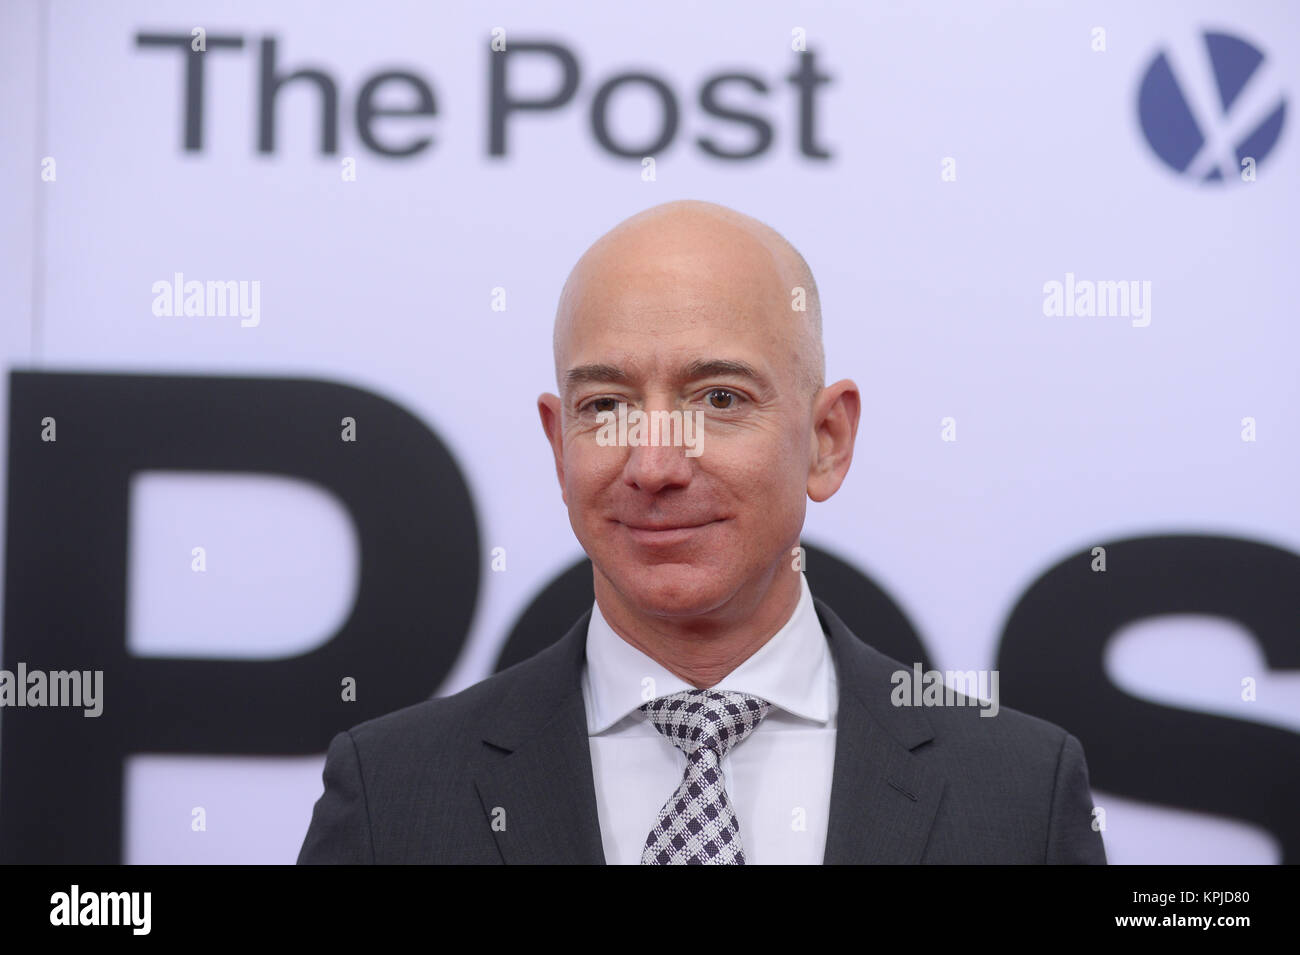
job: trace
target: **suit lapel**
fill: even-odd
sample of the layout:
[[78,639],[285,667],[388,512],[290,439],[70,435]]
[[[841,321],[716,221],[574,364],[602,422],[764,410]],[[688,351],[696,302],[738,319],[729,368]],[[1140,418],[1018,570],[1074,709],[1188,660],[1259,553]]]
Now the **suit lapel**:
[[497,721],[483,734],[484,762],[475,778],[475,785],[504,861],[510,864],[604,864],[581,678],[589,612],[559,642],[518,666],[529,671],[515,679],[515,692],[500,702]]
[[[483,735],[484,761],[475,775],[476,788],[504,861],[511,864],[604,864],[581,679],[589,617],[586,613],[560,641],[523,664],[512,695],[500,701],[497,720]],[[945,786],[942,776],[920,764],[911,751],[934,738],[923,709],[891,706],[891,676],[898,664],[861,642],[822,601],[814,599],[836,666],[839,694],[833,776],[824,864],[919,863]]]
[[920,765],[911,751],[934,738],[929,721],[921,708],[895,707],[890,703],[891,676],[898,664],[861,642],[823,602],[815,599],[816,609],[826,631],[836,667],[839,694],[834,768],[824,864],[915,864],[921,859],[943,790],[943,777]]

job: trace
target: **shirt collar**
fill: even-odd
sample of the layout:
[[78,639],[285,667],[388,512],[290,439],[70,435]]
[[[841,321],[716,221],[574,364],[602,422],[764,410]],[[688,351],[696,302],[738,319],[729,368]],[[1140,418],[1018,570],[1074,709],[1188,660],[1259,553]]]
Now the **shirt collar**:
[[[797,717],[825,724],[830,719],[828,689],[829,648],[815,611],[807,581],[800,572],[800,598],[789,620],[760,648],[724,678],[714,689],[752,694]],[[586,663],[583,682],[589,732],[592,736],[603,732],[647,702],[642,693],[652,679],[655,698],[694,688],[615,633],[606,620],[597,604],[593,604],[586,640]]]

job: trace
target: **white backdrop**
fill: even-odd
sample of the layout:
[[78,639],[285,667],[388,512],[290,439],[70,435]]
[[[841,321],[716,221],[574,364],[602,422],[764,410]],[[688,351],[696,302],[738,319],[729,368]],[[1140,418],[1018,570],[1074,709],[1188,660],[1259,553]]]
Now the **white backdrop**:
[[[0,272],[8,307],[0,342],[7,368],[323,377],[373,390],[420,415],[452,449],[476,497],[485,565],[472,633],[444,694],[483,678],[524,605],[581,552],[570,531],[533,405],[553,385],[550,321],[564,276],[587,245],[621,218],[681,196],[717,201],[772,223],[804,252],[821,285],[829,378],[854,377],[865,395],[857,458],[844,490],[809,513],[806,535],[872,575],[909,614],[940,668],[991,668],[1003,622],[1026,585],[1063,556],[1103,540],[1149,533],[1226,533],[1300,552],[1297,294],[1293,274],[1300,208],[1292,114],[1252,182],[1198,183],[1163,164],[1143,134],[1136,103],[1144,72],[1167,49],[1185,93],[1213,117],[1219,111],[1201,32],[1232,33],[1267,56],[1251,98],[1271,105],[1300,91],[1300,13],[1289,3],[924,4],[598,4],[10,3],[1,15],[3,190]],[[256,656],[295,653],[325,640],[348,612],[359,559],[345,510],[309,485],[276,479],[151,475],[132,490],[129,643],[135,653]],[[319,793],[322,756],[293,759],[134,757],[127,767],[127,862],[292,861]],[[1134,695],[1300,730],[1300,675],[1266,671],[1250,634],[1222,620],[1157,618],[1116,637],[1105,661],[1112,678]],[[1277,841],[1254,826],[1098,793],[1111,862],[1275,862]],[[508,118],[507,156],[487,155],[492,28],[512,43],[554,42],[571,50],[582,72],[569,105]],[[599,84],[622,71],[652,72],[671,87],[681,124],[645,182],[640,161],[612,157],[593,137],[589,110]],[[411,158],[382,157],[361,142],[354,112],[362,83],[394,68],[417,74],[433,91],[436,115],[374,120],[381,141],[434,140]],[[275,98],[275,151],[257,151],[260,42],[274,37],[280,70],[324,69],[338,86],[338,153],[320,153],[320,93],[293,81]],[[179,271],[189,279],[260,282],[260,319],[155,316],[153,284]],[[1044,315],[1044,283],[1077,279],[1150,282],[1150,320]],[[189,34],[195,27],[245,43],[206,54],[202,150],[183,151],[184,59],[178,50],[139,48],[137,33]],[[718,98],[772,124],[772,145],[752,161],[720,161],[697,146],[697,136],[742,149],[754,132],[702,110],[698,91],[712,75],[750,73],[768,87],[725,86]],[[792,35],[800,27],[829,81],[816,88],[813,137],[830,159],[802,155]],[[654,139],[658,104],[643,88],[622,90],[609,105],[611,136],[628,143]],[[543,98],[560,80],[553,62],[519,57],[509,77],[516,94]],[[187,541],[205,541],[223,572],[190,575]],[[1260,673],[1258,707],[1242,712],[1238,674]],[[392,86],[378,100],[411,105],[412,89]],[[489,572],[486,556],[505,546],[507,571]],[[190,808],[206,807],[208,831],[192,832]],[[940,441],[940,419],[956,418],[958,441]],[[1257,420],[1258,440],[1241,441],[1245,416]]]

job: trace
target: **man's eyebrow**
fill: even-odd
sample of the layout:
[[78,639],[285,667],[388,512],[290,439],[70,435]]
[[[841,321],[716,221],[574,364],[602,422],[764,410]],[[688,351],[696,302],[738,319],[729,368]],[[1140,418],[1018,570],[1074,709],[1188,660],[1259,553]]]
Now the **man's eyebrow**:
[[714,377],[738,377],[747,378],[763,386],[768,384],[767,378],[751,365],[742,361],[726,359],[702,359],[691,362],[684,369],[683,379],[689,381]]
[[[746,378],[766,388],[769,384],[768,379],[753,366],[744,361],[729,359],[696,359],[681,368],[680,380],[686,382],[710,378],[733,377]],[[627,384],[632,382],[633,375],[619,366],[602,363],[592,363],[574,367],[566,372],[564,378],[566,386],[591,383],[600,384]]]
[[597,363],[575,366],[565,373],[565,383],[569,386],[585,383],[629,383],[630,375],[621,368],[612,365]]

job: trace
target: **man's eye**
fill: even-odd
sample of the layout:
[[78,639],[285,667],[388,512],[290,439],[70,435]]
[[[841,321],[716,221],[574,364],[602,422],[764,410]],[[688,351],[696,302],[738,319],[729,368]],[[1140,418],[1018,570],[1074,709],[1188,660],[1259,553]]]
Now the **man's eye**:
[[738,395],[726,389],[713,389],[707,393],[706,398],[710,406],[718,410],[726,410],[731,408],[738,403]]
[[586,408],[596,413],[605,412],[612,412],[616,411],[618,402],[615,398],[609,397],[598,397],[587,403]]

